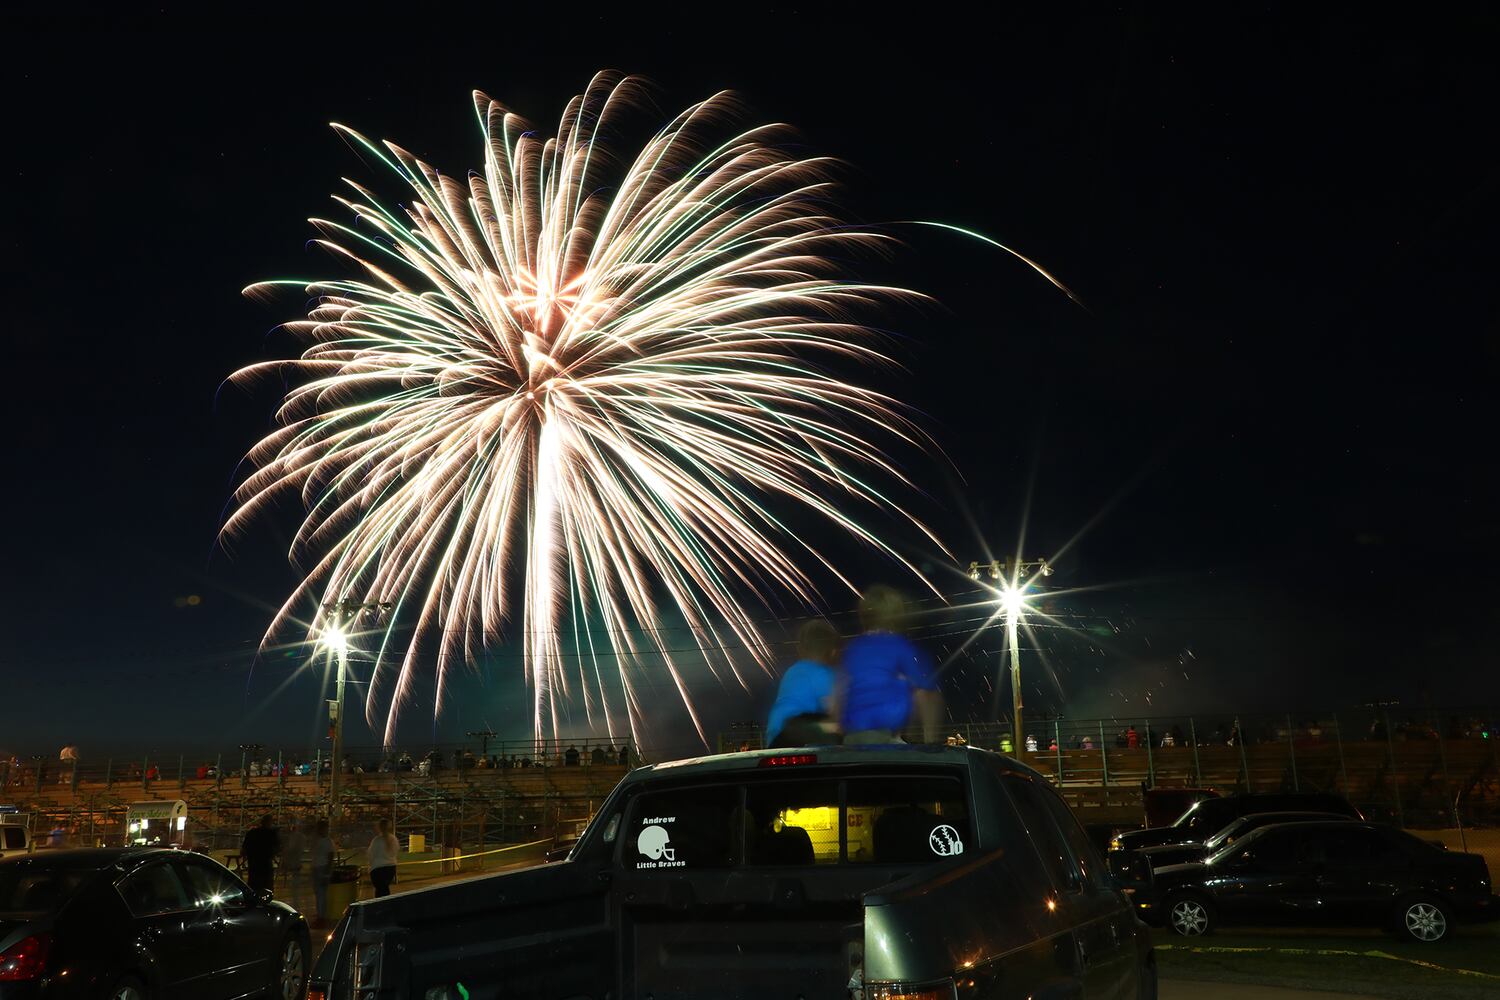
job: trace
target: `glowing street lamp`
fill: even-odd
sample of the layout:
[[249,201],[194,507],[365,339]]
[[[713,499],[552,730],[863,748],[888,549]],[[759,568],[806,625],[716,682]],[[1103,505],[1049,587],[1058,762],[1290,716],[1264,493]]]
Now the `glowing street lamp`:
[[1027,596],[1023,589],[1007,587],[1003,587],[1000,592],[999,603],[1006,613],[1008,619],[1013,620],[1018,618],[1026,608]]
[[345,599],[324,606],[325,613],[329,615],[332,623],[321,632],[317,641],[324,649],[337,656],[336,698],[333,710],[333,744],[329,807],[331,825],[336,829],[340,818],[345,704],[345,688],[350,640],[347,626],[364,613],[377,614],[391,611],[392,604],[382,602],[361,602]]
[[1046,560],[1025,561],[1018,558],[1008,558],[1003,561],[991,560],[986,566],[974,561],[969,566],[970,579],[979,580],[983,571],[993,580],[997,581],[996,598],[1005,619],[1013,699],[1013,751],[1018,757],[1025,749],[1022,717],[1023,709],[1018,638],[1018,628],[1028,607],[1027,603],[1031,596],[1022,580],[1032,575],[1049,576],[1054,572]]
[[348,636],[341,627],[336,625],[328,629],[321,635],[319,642],[324,648],[343,656],[347,656],[348,646]]

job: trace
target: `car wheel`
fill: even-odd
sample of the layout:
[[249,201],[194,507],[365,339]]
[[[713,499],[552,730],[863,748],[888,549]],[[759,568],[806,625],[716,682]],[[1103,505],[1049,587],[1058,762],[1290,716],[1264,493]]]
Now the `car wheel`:
[[107,994],[108,1000],[146,1000],[148,995],[141,981],[131,976],[127,976],[114,985]]
[[1214,921],[1211,905],[1202,897],[1194,895],[1180,895],[1171,899],[1168,904],[1168,925],[1174,933],[1187,937],[1200,936],[1209,933]]
[[1405,936],[1412,940],[1423,943],[1432,943],[1446,938],[1452,922],[1451,917],[1446,907],[1438,901],[1429,897],[1418,897],[1405,900],[1399,908],[1398,925]]
[[277,974],[270,986],[270,995],[281,1000],[301,1000],[305,993],[307,976],[307,950],[300,938],[294,934],[284,939],[275,964]]

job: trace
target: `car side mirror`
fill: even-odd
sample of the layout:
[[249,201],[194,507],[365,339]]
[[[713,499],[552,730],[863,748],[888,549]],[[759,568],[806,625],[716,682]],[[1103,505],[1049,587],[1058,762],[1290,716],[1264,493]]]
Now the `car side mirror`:
[[267,889],[257,890],[256,897],[257,901],[263,905],[271,903],[274,897],[272,890]]
[[1148,858],[1138,850],[1117,850],[1109,852],[1106,858],[1106,866],[1114,887],[1129,894],[1150,888],[1152,884],[1152,871]]

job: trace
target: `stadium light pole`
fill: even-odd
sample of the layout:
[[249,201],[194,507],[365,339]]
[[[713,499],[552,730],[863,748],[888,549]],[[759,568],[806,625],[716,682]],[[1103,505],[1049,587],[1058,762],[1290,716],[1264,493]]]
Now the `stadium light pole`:
[[1013,728],[1013,753],[1019,757],[1025,750],[1020,658],[1019,653],[1019,626],[1029,598],[1028,584],[1021,582],[1031,575],[1050,576],[1054,571],[1045,559],[1025,560],[1016,557],[1003,560],[992,560],[985,564],[970,562],[969,577],[977,581],[984,575],[997,582],[997,600],[1004,615],[1009,656],[1012,693]]
[[329,811],[330,826],[336,828],[341,814],[342,770],[344,747],[345,692],[351,629],[361,614],[374,614],[389,611],[392,605],[384,602],[364,602],[342,599],[322,607],[331,624],[322,631],[320,643],[337,657],[336,689],[333,725],[333,756],[330,786]]

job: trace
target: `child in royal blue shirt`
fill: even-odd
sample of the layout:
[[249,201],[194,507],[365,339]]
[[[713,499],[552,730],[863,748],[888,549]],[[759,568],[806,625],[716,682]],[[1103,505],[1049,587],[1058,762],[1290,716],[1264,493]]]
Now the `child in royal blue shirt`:
[[842,723],[847,743],[893,743],[915,713],[923,726],[925,741],[933,742],[942,707],[934,665],[925,652],[900,633],[905,606],[899,594],[885,587],[872,587],[861,597],[860,616],[865,633],[849,642],[842,657],[846,688],[842,708]]
[[812,745],[838,742],[836,724],[838,716],[839,678],[835,664],[837,660],[838,634],[828,622],[818,619],[806,623],[798,634],[798,661],[789,668],[779,682],[776,700],[771,710],[765,731],[767,747]]

